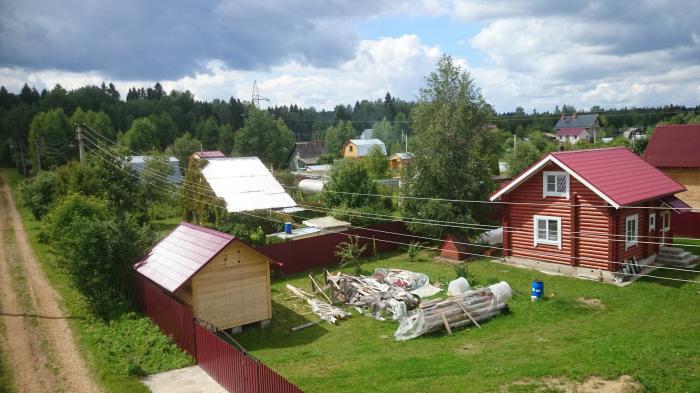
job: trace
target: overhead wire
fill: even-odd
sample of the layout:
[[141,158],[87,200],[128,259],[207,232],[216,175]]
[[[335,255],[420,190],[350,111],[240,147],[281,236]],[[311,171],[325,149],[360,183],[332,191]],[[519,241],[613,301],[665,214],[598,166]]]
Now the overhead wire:
[[[380,220],[378,217],[386,218],[397,221],[408,223],[439,226],[455,228],[479,230],[489,230],[499,228],[501,226],[483,224],[467,223],[460,223],[449,221],[444,221],[405,217],[400,217],[385,215],[370,213],[354,213],[353,211],[352,215],[371,219]],[[185,185],[189,188],[206,192],[210,192],[210,188],[195,183],[191,186]],[[576,238],[585,239],[594,239],[598,240],[607,235],[606,233],[601,236],[592,237],[572,235]],[[530,234],[530,232],[518,228],[510,227],[505,227],[511,232],[518,232]],[[650,242],[637,239],[637,242],[649,244],[664,244],[659,242]],[[621,242],[627,239],[609,239],[607,240]],[[654,236],[638,235],[637,238],[653,237]],[[299,205],[310,210],[315,210],[309,206]],[[150,174],[153,174],[146,169],[144,171]],[[314,208],[318,210],[323,210],[323,208]],[[326,212],[330,212],[330,209],[326,209]],[[700,247],[700,246],[689,245],[695,247]],[[169,177],[167,181],[172,181]],[[184,183],[190,183],[185,180]]]
[[[434,241],[441,241],[441,239],[432,238],[402,233],[353,226],[349,226],[354,229],[358,229],[407,237],[418,238]],[[626,262],[612,261],[583,257],[574,257],[575,259],[598,262],[604,264],[624,264]],[[544,251],[536,251],[534,252],[528,252],[528,255],[541,256],[555,256],[560,257],[560,254],[555,254]],[[695,273],[699,272],[695,270],[676,268],[661,266],[654,266],[655,268]],[[473,243],[461,242],[456,241],[457,244],[467,245],[481,247],[486,247],[512,251],[513,249],[498,247],[485,246]],[[252,214],[242,212],[238,212],[246,215],[265,219],[269,219],[281,223],[284,221],[259,216]],[[171,190],[163,189],[167,191],[183,198],[194,200],[194,199]],[[475,256],[483,256],[485,255],[461,251],[463,254]],[[208,203],[204,201],[196,200],[211,206],[222,208],[221,206]],[[94,145],[106,154],[110,153],[98,145]],[[389,241],[384,239],[368,238],[366,239],[373,239],[377,241]],[[163,188],[155,184],[145,181],[154,187]],[[134,176],[123,168],[119,168],[128,174]],[[286,214],[293,217],[304,218],[291,214]],[[100,155],[98,155],[99,158],[108,162]],[[196,195],[201,193],[195,191]],[[116,156],[109,156],[113,159]],[[354,236],[354,234],[348,234]]]

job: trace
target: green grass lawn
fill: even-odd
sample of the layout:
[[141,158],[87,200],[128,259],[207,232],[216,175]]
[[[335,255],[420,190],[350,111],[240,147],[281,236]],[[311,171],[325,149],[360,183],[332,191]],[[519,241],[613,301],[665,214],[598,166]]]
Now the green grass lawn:
[[[286,282],[310,291],[309,278],[304,274],[273,280],[273,319],[270,329],[247,328],[235,338],[254,355],[308,392],[350,391],[433,392],[488,392],[501,389],[514,392],[539,391],[537,380],[548,375],[583,380],[592,375],[608,378],[630,375],[642,384],[647,392],[700,392],[700,284],[644,279],[622,288],[607,284],[566,277],[550,276],[534,271],[505,266],[486,260],[468,263],[469,271],[482,286],[506,280],[515,291],[508,313],[484,322],[481,329],[459,330],[451,337],[444,333],[436,333],[399,343],[392,337],[398,323],[390,321],[381,322],[354,312],[352,317],[335,325],[321,324],[296,332],[289,332],[289,328],[317,318],[304,302],[293,298],[285,288]],[[396,267],[426,273],[432,280],[444,284],[455,277],[453,266],[432,260],[432,255],[425,253],[421,262],[409,262],[405,254],[395,254],[366,261],[362,267],[368,273],[379,267]],[[531,282],[536,278],[544,279],[546,300],[532,304],[529,294]],[[700,274],[658,270],[655,275],[700,280]],[[604,308],[592,308],[581,303],[579,297],[599,299]],[[529,385],[509,386],[513,381],[533,380]]]
[[685,238],[683,239],[674,239],[674,245],[684,248],[687,251],[696,255],[700,255],[700,239],[689,239]]
[[[32,247],[48,279],[61,295],[61,305],[65,313],[69,316],[70,326],[89,367],[99,384],[108,392],[146,392],[150,391],[138,379],[139,373],[152,374],[193,364],[191,357],[182,351],[146,317],[136,312],[130,312],[110,321],[106,321],[92,316],[85,300],[73,287],[69,276],[58,266],[49,246],[38,241],[41,230],[41,223],[35,219],[28,210],[19,204],[19,210]],[[16,192],[20,177],[15,171],[5,170],[15,194],[15,202],[19,200]],[[166,229],[172,222],[164,221],[162,229]]]

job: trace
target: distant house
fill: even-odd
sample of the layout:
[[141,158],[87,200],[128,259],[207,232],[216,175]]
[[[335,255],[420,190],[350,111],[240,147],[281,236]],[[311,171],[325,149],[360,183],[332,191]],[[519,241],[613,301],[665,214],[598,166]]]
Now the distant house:
[[360,135],[360,139],[365,140],[373,139],[374,138],[373,129],[371,128],[367,128],[369,129],[364,129]]
[[312,141],[310,142],[297,142],[290,153],[287,160],[288,162],[288,168],[293,171],[304,170],[310,165],[316,165],[321,157],[325,152],[325,148],[323,142],[319,141]]
[[596,139],[601,129],[601,125],[598,114],[591,114],[579,115],[574,113],[573,115],[567,116],[563,114],[555,126],[557,140],[561,142],[567,142],[576,143],[582,140],[590,141]]
[[[682,211],[686,205],[673,195],[685,191],[685,187],[656,169],[625,147],[586,150],[552,152],[515,177],[491,196],[490,201],[503,201],[502,219],[504,256],[511,262],[544,269],[608,280],[613,278],[610,273],[619,272],[625,263],[635,257],[643,265],[653,263],[660,252],[659,243],[672,243],[672,237],[670,232],[671,208]],[[660,260],[667,263],[671,260]]]
[[[272,316],[270,284],[270,261],[266,256],[234,236],[188,223],[183,222],[152,248],[134,267],[140,279],[145,279],[154,284],[163,292],[191,308],[195,318],[200,319],[220,329],[236,328],[251,323],[270,320]],[[163,309],[158,311],[165,314],[171,310]]]
[[412,153],[406,152],[400,152],[392,155],[389,160],[389,166],[392,171],[400,171],[402,168],[410,163],[414,157]]
[[191,158],[201,159],[214,158],[226,157],[224,153],[223,152],[216,150],[212,150],[214,151],[202,151],[194,152],[191,156]]
[[[168,182],[174,184],[180,184],[182,181],[182,175],[179,166],[179,162],[176,157],[170,156],[168,159],[168,164],[170,168],[170,175],[168,175]],[[146,162],[149,158],[149,156],[127,156],[127,165],[134,169],[140,174],[144,171]]]
[[296,206],[295,202],[260,160],[256,157],[222,157],[205,159],[206,164],[200,169],[202,176],[216,196],[223,199],[228,212],[241,212],[258,210],[279,209]]
[[667,175],[685,186],[688,190],[678,195],[694,209],[700,209],[700,124],[689,124],[687,125],[664,125],[656,127],[642,156],[648,163],[658,168]]
[[362,158],[368,155],[375,146],[379,147],[383,154],[383,155],[387,155],[385,144],[381,140],[377,139],[353,139],[346,142],[343,147],[343,158]]
[[645,137],[645,133],[643,129],[639,127],[632,127],[628,128],[622,133],[625,139],[630,140],[634,140],[638,139],[643,138]]

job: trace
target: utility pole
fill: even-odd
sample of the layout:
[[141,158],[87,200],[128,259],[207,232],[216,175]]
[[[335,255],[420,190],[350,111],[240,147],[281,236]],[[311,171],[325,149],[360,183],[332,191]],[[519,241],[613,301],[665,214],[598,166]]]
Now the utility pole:
[[83,138],[82,129],[82,127],[79,123],[76,127],[77,136],[79,147],[79,155],[80,163],[83,164],[85,163],[85,154]]
[[517,140],[517,136],[515,135],[513,135],[513,149],[515,149]]
[[13,158],[15,162],[17,171],[19,174],[20,170],[20,164],[17,153],[15,144],[14,142],[10,144],[10,146]]
[[37,173],[41,171],[41,167],[40,148],[40,144],[38,139],[37,139],[33,142],[35,142],[35,151],[37,162]]

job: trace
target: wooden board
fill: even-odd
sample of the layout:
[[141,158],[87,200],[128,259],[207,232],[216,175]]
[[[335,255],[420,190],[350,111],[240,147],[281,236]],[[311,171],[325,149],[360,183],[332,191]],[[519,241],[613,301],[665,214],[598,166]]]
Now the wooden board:
[[195,316],[211,323],[221,329],[226,329],[260,321],[271,318],[271,304],[269,266],[269,261],[264,255],[237,240],[223,250],[199,272],[192,278],[193,300],[193,308]]

